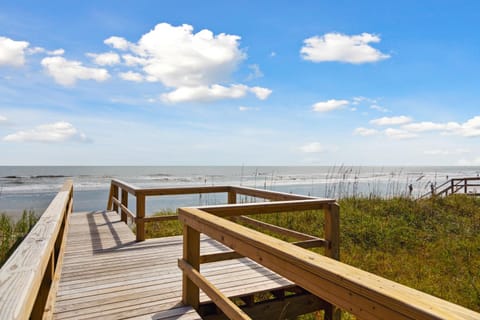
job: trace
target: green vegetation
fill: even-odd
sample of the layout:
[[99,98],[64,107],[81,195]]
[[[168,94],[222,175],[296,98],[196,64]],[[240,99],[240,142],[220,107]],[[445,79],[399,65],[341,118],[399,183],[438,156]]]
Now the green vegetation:
[[0,238],[1,242],[0,247],[0,265],[1,267],[15,249],[20,243],[24,237],[31,229],[35,224],[38,219],[33,210],[24,210],[22,215],[20,219],[16,221],[10,217],[3,213],[0,216]]
[[[381,199],[377,198],[347,198],[339,200],[341,217],[341,261],[354,266],[480,312],[480,199],[464,195],[455,195],[444,198],[435,198],[416,201],[408,198]],[[313,235],[323,237],[323,213],[320,211],[302,212],[262,215],[256,216],[257,219]],[[181,225],[177,222],[147,224],[149,237],[166,235],[181,234]]]

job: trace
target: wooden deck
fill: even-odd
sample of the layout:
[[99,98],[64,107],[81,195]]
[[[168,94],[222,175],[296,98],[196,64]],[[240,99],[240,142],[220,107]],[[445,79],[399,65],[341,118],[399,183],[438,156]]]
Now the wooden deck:
[[[54,318],[59,319],[186,319],[201,319],[193,308],[181,304],[182,288],[182,274],[176,263],[182,255],[182,236],[151,239],[136,243],[134,235],[115,212],[100,212],[75,213],[71,215],[63,264],[54,307]],[[202,274],[225,294],[230,297],[240,297],[259,292],[294,286],[292,283],[249,259],[245,258],[205,264],[201,267]],[[228,251],[226,247],[216,241],[204,236],[201,240],[201,254]],[[202,294],[200,300],[205,303],[209,298]]]

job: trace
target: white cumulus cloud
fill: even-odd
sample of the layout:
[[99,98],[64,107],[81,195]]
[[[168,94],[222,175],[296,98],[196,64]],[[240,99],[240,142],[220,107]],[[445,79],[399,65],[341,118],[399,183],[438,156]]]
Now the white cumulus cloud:
[[347,100],[340,100],[333,99],[325,101],[322,102],[318,102],[313,105],[313,111],[320,112],[326,112],[334,110],[341,109],[349,105],[349,101]]
[[304,40],[304,45],[300,50],[303,59],[315,62],[337,61],[355,64],[374,62],[389,58],[390,56],[381,52],[368,44],[373,43],[377,43],[381,40],[379,36],[366,33],[351,36],[339,33],[328,33],[320,37],[316,36]]
[[256,97],[261,100],[264,100],[268,98],[272,92],[270,89],[261,87],[252,87],[248,89],[257,96]]
[[[133,68],[134,76],[132,72],[122,78],[127,80],[136,81],[140,79],[139,73],[143,81],[158,82],[173,90],[162,96],[163,100],[172,103],[191,101],[207,101],[243,97],[248,92],[254,93],[256,97],[262,100],[267,98],[271,93],[270,89],[258,87],[250,87],[239,84],[227,84],[239,64],[246,58],[246,54],[239,47],[240,36],[222,33],[216,34],[206,28],[195,33],[191,25],[185,24],[178,26],[174,26],[167,23],[159,23],[152,30],[141,36],[138,42],[130,42],[123,38],[115,36],[108,38],[104,42],[114,48],[123,51],[122,58],[126,65]],[[251,65],[252,73],[250,78],[259,78],[262,74],[258,65]]]
[[475,116],[464,123],[460,124],[458,128],[456,123],[448,123],[452,129],[451,130],[463,136],[468,137],[476,137],[480,136],[480,116]]
[[91,68],[83,66],[80,61],[67,60],[63,57],[57,56],[52,57],[46,57],[40,62],[48,74],[54,78],[56,82],[64,86],[73,86],[77,80],[93,80],[101,82],[107,80],[110,76],[106,69],[98,68]]
[[136,82],[140,82],[144,81],[144,78],[142,74],[136,72],[130,71],[127,72],[119,73],[119,77],[124,80]]
[[371,136],[376,135],[380,132],[378,130],[369,128],[359,127],[354,130],[354,135],[367,136]]
[[117,39],[115,40],[117,48],[130,48],[134,57],[143,59],[143,72],[170,87],[198,86],[211,84],[226,80],[246,56],[239,48],[239,36],[222,33],[217,35],[206,29],[193,34],[193,27],[189,25],[173,26],[167,23],[161,23],[148,33],[144,34],[134,46],[126,44]]
[[434,131],[447,129],[448,125],[439,123],[430,122],[426,121],[428,122],[420,122],[407,124],[401,127],[404,129],[409,131],[418,132]]
[[77,130],[71,123],[63,121],[54,123],[41,125],[29,130],[16,132],[8,135],[3,138],[4,141],[13,142],[47,142],[45,143],[55,142],[74,141],[85,142],[90,141],[85,134]]
[[116,36],[112,36],[103,41],[105,42],[104,43],[116,49],[123,50],[127,50],[128,48],[132,46],[132,44],[125,39],[121,37]]
[[86,54],[87,56],[92,58],[94,62],[98,65],[105,66],[109,66],[117,64],[121,63],[120,62],[120,57],[117,53],[111,52],[106,52],[104,53],[98,54],[92,53],[88,53]]
[[326,149],[318,142],[310,142],[312,143],[308,143],[300,147],[300,150],[305,153],[317,153],[322,152]]
[[469,119],[463,123],[455,122],[438,123],[429,121],[412,123],[407,124],[402,126],[402,129],[413,132],[420,132],[439,131],[443,134],[447,134],[458,135],[466,137],[476,137],[480,136],[480,116],[476,116],[470,119]]
[[0,66],[5,65],[17,67],[21,66],[25,64],[25,58],[26,50],[29,46],[29,42],[23,41],[16,41],[9,38],[0,36]]
[[388,137],[395,139],[409,139],[417,137],[417,135],[413,133],[409,132],[405,130],[391,128],[387,128],[385,131],[385,135]]
[[228,98],[234,99],[244,97],[249,89],[247,86],[239,84],[235,85],[232,85],[228,87],[216,84],[211,86],[182,87],[168,93],[162,94],[162,100],[169,103],[188,102],[198,101],[205,102],[218,100]]
[[406,116],[395,116],[393,117],[384,117],[376,119],[371,120],[370,123],[376,125],[380,126],[399,125],[405,124],[411,122],[412,120],[410,117]]

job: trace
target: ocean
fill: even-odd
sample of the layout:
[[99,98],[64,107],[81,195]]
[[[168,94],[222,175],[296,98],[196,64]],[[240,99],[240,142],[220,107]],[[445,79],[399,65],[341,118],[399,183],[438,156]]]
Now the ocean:
[[[16,217],[25,209],[31,209],[38,213],[42,213],[63,184],[66,179],[74,179],[74,211],[105,210],[111,178],[119,179],[140,187],[159,187],[221,185],[239,185],[328,198],[338,198],[350,196],[367,196],[372,195],[387,197],[409,194],[409,184],[413,187],[412,196],[416,197],[429,192],[431,184],[439,185],[450,178],[476,176],[480,175],[480,167],[414,167],[336,166],[117,166],[0,166],[0,212]],[[151,213],[164,209],[172,209],[182,206],[188,206],[225,203],[225,196],[218,194],[147,198],[147,212]]]

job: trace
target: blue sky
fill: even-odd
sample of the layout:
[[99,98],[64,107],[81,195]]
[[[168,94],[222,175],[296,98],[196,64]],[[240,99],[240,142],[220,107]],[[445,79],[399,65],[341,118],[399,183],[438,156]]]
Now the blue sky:
[[304,1],[138,1],[16,1],[0,3],[0,165],[367,165],[480,165],[480,98],[480,3],[473,1]]

